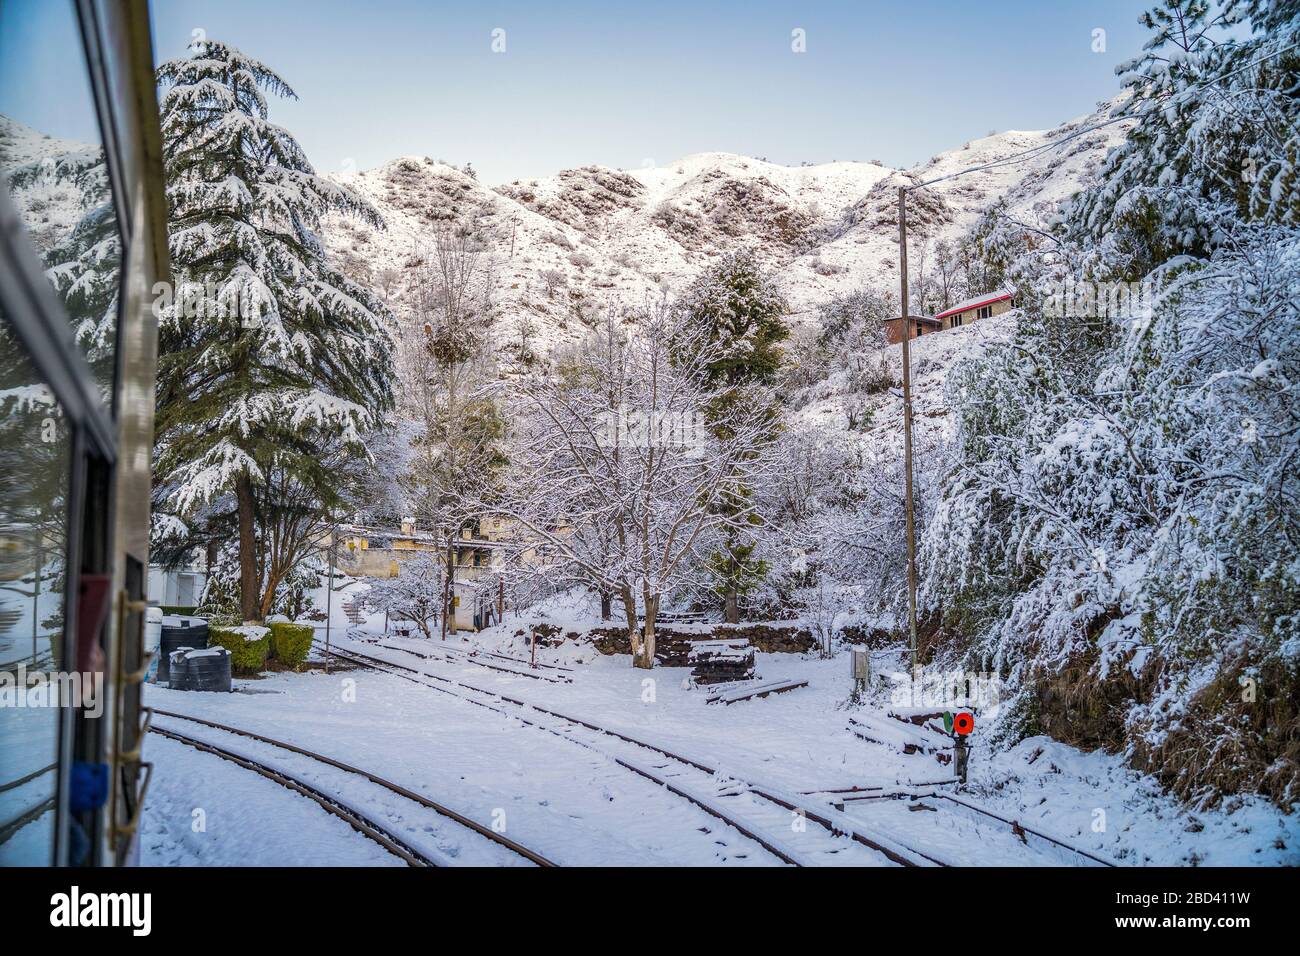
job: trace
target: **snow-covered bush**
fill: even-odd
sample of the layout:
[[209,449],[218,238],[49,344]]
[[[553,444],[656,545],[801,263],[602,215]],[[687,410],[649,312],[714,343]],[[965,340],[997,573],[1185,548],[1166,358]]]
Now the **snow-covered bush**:
[[280,662],[283,666],[298,669],[306,660],[314,639],[314,630],[311,625],[307,625],[276,621],[269,624],[271,656]]
[[209,645],[223,647],[230,651],[232,672],[245,675],[255,675],[264,668],[270,650],[271,632],[267,627],[249,625],[234,627],[218,627],[210,624],[208,630]]

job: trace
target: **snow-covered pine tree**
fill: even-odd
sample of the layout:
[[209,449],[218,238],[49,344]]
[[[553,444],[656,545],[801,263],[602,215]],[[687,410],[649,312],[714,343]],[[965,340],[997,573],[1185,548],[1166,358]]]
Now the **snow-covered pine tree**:
[[70,187],[75,190],[84,215],[66,235],[37,231],[32,235],[41,250],[51,284],[62,299],[79,344],[107,398],[113,382],[115,350],[116,318],[121,272],[121,243],[116,211],[110,195],[103,148],[88,146],[18,166],[6,172],[10,190]]
[[[780,344],[790,336],[784,317],[789,310],[786,299],[749,249],[727,255],[700,274],[676,303],[689,330],[710,349],[706,384],[719,392],[706,414],[715,427],[724,428],[733,407],[748,403],[775,380],[784,360]],[[730,516],[743,516],[753,532],[749,534],[732,521],[720,526],[724,537],[709,564],[724,604],[724,617],[729,624],[739,622],[739,600],[761,583],[768,571],[767,562],[760,557],[755,535],[763,520],[753,507],[753,489],[743,484],[732,484],[715,506]],[[771,408],[772,430],[779,428],[776,407]]]
[[348,214],[381,226],[375,210],[348,190],[317,176],[292,134],[269,121],[266,92],[294,98],[294,92],[277,73],[226,44],[205,40],[189,57],[167,62],[159,68],[171,255],[175,284],[173,300],[159,308],[160,328],[156,471],[164,509],[184,515],[221,492],[233,489],[238,505],[241,606],[245,618],[258,619],[256,485],[274,468],[290,472],[327,510],[338,504],[337,462],[322,459],[324,448],[339,443],[350,452],[364,453],[363,436],[377,414],[391,406],[392,352],[388,313],[376,296],[352,282],[330,263],[317,233],[326,213]]
[[[1222,217],[1300,224],[1300,190],[1297,183],[1300,154],[1296,77],[1300,72],[1300,2],[1296,0],[1163,0],[1140,18],[1152,33],[1141,56],[1117,68],[1131,97],[1120,110],[1138,121],[1125,142],[1108,156],[1102,174],[1103,187],[1084,192],[1066,218],[1071,236],[1105,241],[1132,261],[1127,279],[1138,280],[1157,265],[1180,254],[1207,255],[1222,238]],[[1256,35],[1235,40],[1229,30],[1248,23]]]
[[80,345],[106,398],[111,392],[115,370],[115,342],[119,293],[121,282],[121,237],[112,203],[105,202],[92,209],[77,225],[69,236],[47,255],[47,274],[56,292],[61,296]]

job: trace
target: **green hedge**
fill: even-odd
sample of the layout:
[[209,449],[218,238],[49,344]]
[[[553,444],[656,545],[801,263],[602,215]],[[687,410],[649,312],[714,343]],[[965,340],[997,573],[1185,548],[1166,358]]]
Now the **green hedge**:
[[312,626],[286,622],[270,623],[271,655],[285,666],[297,669],[305,662],[314,638],[314,630]]
[[196,606],[183,606],[161,605],[160,609],[164,615],[195,616]]
[[210,625],[208,630],[209,646],[219,646],[227,648],[231,654],[232,673],[256,674],[264,668],[269,653],[271,641],[270,632],[256,640],[245,640],[243,635],[229,629]]

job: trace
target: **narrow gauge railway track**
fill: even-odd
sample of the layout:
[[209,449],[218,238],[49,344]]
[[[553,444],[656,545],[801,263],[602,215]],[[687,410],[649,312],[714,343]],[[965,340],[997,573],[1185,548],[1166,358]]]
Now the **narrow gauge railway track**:
[[[333,648],[330,653],[342,660],[396,676],[512,718],[606,756],[624,768],[662,786],[735,829],[784,863],[797,866],[816,865],[818,861],[771,834],[770,827],[761,828],[738,817],[714,798],[685,786],[677,774],[665,772],[670,765],[718,778],[718,769],[648,742],[507,694],[474,686],[457,679],[431,673],[353,650]],[[734,788],[727,796],[752,795],[778,811],[785,827],[797,816],[822,828],[832,843],[832,854],[845,848],[837,838],[845,837],[870,851],[875,860],[906,866],[946,866],[947,861],[876,834],[839,811],[796,794],[731,778]],[[572,732],[579,729],[619,740],[655,755],[660,765],[647,765],[575,737]],[[520,714],[529,710],[561,722],[559,727]],[[463,690],[491,699],[487,701],[465,694]],[[509,709],[491,701],[512,705]]]
[[439,661],[450,664],[470,664],[514,676],[529,678],[551,683],[571,683],[572,679],[567,676],[533,672],[528,669],[528,662],[524,661],[520,662],[524,669],[503,666],[479,659],[476,655],[465,653],[463,657],[442,657],[436,654],[422,652],[414,649],[380,642],[377,647],[408,654],[421,659]]
[[[439,642],[435,646],[440,651],[444,651],[476,660],[485,657],[541,670],[553,671],[572,674],[573,668],[557,664],[538,662],[534,663],[528,660],[479,648],[470,649],[456,644]],[[384,643],[384,647],[393,647]]]
[[934,788],[958,783],[955,779],[913,784],[896,788],[880,786],[856,786],[831,790],[811,791],[806,793],[828,795],[833,805],[842,806],[849,803],[858,803],[882,800],[928,800],[952,806],[954,812],[963,814],[982,823],[991,822],[1015,835],[1027,846],[1033,845],[1070,858],[1083,865],[1092,866],[1117,867],[1116,862],[1074,845],[1066,840],[1041,831],[1014,818],[1010,818],[979,804],[963,795],[943,791]]
[[[51,796],[22,811],[14,818],[0,823],[0,845],[4,844],[26,826],[37,820],[47,812],[55,807],[56,801]],[[46,774],[57,770],[57,764],[51,764],[43,768],[31,772],[23,776],[0,785],[0,793],[16,790]]]
[[[167,728],[151,726],[150,731],[231,761],[306,796],[413,866],[455,866],[455,861],[449,857],[415,849],[386,827],[345,801],[279,768],[270,766],[248,755],[235,752],[207,740],[200,740]],[[247,730],[175,712],[154,709],[155,716],[187,721],[223,732],[248,738],[313,760],[345,772],[359,776],[387,790],[449,819],[478,835],[541,867],[552,867],[556,864],[539,854],[472,819],[423,795],[368,771],[301,747]]]

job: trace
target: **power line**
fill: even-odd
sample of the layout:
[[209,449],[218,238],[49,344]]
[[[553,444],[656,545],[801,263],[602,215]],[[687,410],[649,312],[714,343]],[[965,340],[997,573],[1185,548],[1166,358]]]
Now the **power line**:
[[1129,115],[1115,117],[1076,131],[1062,138],[1023,151],[1004,158],[976,166],[959,170],[953,173],[904,187],[909,191],[938,183],[967,174],[1014,164],[1022,161],[1040,153],[1058,148],[1062,145],[1078,137],[1110,125],[1135,118]]
[[[1041,153],[1053,150],[1078,137],[1094,131],[1127,120],[1138,118],[1132,114],[1123,114],[1086,127],[1059,139],[980,165],[959,170],[949,174],[900,188],[910,191],[972,173],[1014,164]],[[1255,60],[1221,76],[1206,79],[1187,88],[1182,94],[1202,86],[1216,86],[1223,80],[1236,75],[1269,60],[1300,48],[1300,43],[1296,43]]]

